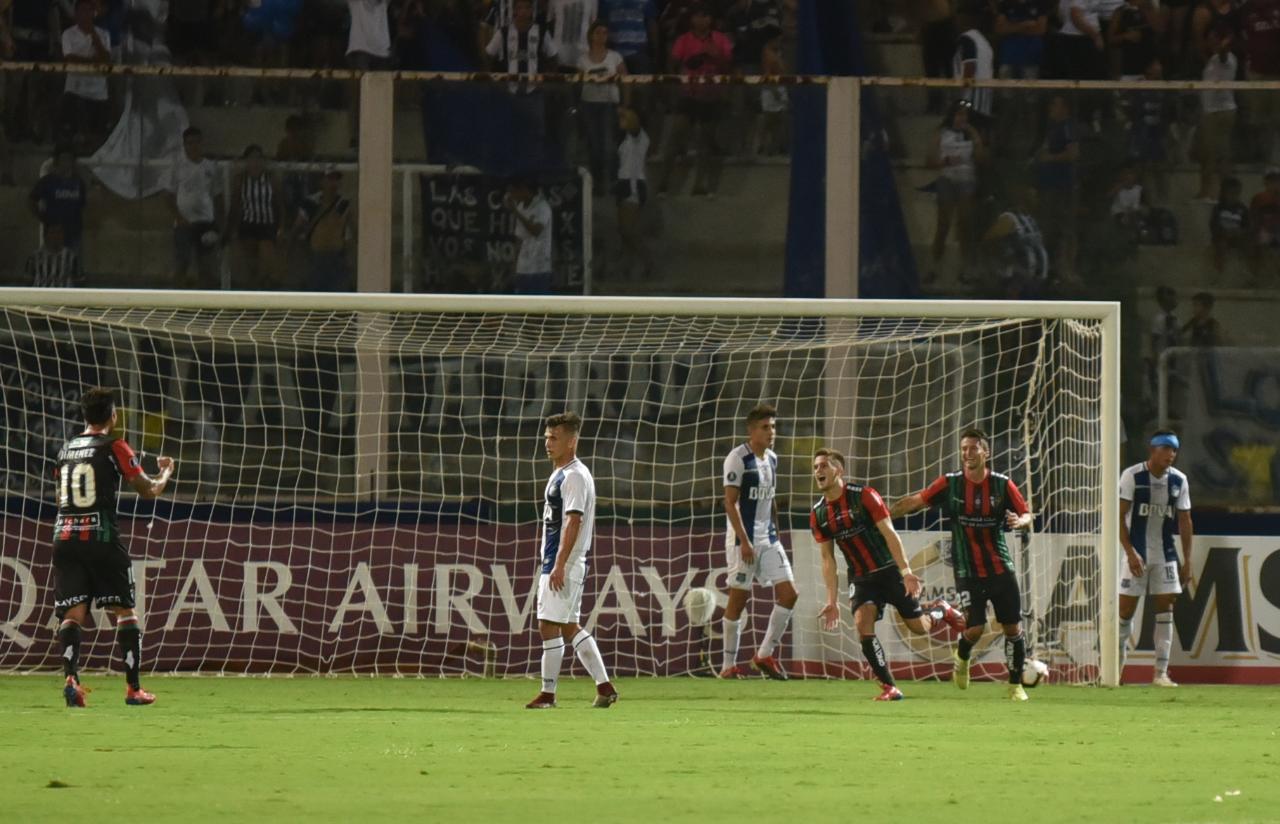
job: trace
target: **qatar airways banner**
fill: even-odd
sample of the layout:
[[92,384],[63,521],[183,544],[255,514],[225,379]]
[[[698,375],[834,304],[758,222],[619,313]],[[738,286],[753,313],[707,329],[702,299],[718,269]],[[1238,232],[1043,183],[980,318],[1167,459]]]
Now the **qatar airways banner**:
[[[248,524],[122,520],[133,553],[135,586],[145,628],[144,653],[150,671],[522,675],[537,672],[535,526],[444,525],[409,528],[328,517],[307,523]],[[719,620],[694,625],[684,602],[691,588],[709,587],[724,606],[723,537],[711,529],[613,527],[600,530],[585,589],[582,620],[596,635],[613,669],[621,674],[705,674],[719,657]],[[1188,682],[1280,683],[1280,538],[1197,537],[1194,587],[1177,605],[1173,678]],[[1057,535],[1036,537],[1015,551],[1026,585],[1026,622],[1037,655],[1070,680],[1091,680],[1097,668],[1098,563],[1092,541]],[[0,670],[55,670],[59,664],[54,634],[48,525],[11,517],[4,521],[6,540],[0,559]],[[816,617],[824,597],[819,554],[807,531],[783,536],[792,553],[801,599],[781,655],[795,673],[863,675],[861,654],[846,605],[841,631],[824,632]],[[949,637],[913,638],[890,609],[879,631],[895,668],[905,676],[923,677],[949,674]],[[903,537],[914,568],[925,577],[925,597],[954,597],[945,534],[907,532]],[[87,639],[87,668],[106,667],[116,655],[107,616],[96,612]],[[1153,617],[1148,614],[1129,659],[1131,680],[1149,677]],[[750,609],[754,625],[743,640],[744,657],[758,642],[769,612],[770,594],[758,587]],[[978,671],[998,675],[1003,656],[994,627],[979,646]]]

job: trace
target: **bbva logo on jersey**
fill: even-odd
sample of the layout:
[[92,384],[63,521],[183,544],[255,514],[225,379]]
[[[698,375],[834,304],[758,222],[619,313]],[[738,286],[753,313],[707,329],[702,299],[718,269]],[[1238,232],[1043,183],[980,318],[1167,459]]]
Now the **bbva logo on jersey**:
[[775,490],[772,485],[767,487],[750,487],[747,497],[751,500],[768,500],[774,498]]
[[1140,517],[1146,517],[1169,518],[1173,517],[1174,508],[1169,505],[1163,504],[1140,503],[1137,508]]

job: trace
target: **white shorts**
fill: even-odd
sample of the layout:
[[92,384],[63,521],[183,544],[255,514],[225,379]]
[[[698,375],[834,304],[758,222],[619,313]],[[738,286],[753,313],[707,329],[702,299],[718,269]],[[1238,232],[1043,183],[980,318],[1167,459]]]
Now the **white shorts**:
[[579,622],[583,587],[586,570],[583,564],[566,570],[565,585],[558,592],[551,589],[549,582],[550,574],[542,573],[539,578],[537,601],[537,619],[562,624],[573,624]]
[[775,585],[783,581],[794,582],[794,576],[783,545],[779,542],[756,544],[754,548],[754,563],[748,564],[743,562],[739,547],[729,539],[726,543],[726,555],[727,561],[726,584],[730,589],[751,590],[754,580],[765,586]]
[[1148,593],[1153,595],[1178,594],[1182,592],[1177,562],[1159,561],[1145,565],[1142,575],[1135,578],[1122,554],[1122,567],[1120,575],[1119,594],[1127,596],[1138,597]]

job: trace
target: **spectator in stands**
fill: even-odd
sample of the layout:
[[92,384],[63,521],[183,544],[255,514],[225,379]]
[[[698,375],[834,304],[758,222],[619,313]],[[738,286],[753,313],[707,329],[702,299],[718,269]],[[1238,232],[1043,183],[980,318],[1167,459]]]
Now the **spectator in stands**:
[[79,255],[82,242],[85,209],[88,201],[88,186],[76,167],[76,156],[69,145],[61,144],[53,152],[53,163],[48,172],[40,178],[30,192],[28,198],[29,207],[42,226],[57,224],[63,228],[62,241]]
[[552,292],[553,272],[553,246],[554,216],[550,205],[533,184],[525,180],[518,180],[510,186],[502,204],[513,214],[515,221],[515,234],[519,245],[517,255],[512,291],[516,294],[548,294]]
[[[82,74],[68,74],[61,103],[60,130],[63,137],[71,140],[79,153],[86,154],[99,145],[106,133],[110,113],[107,77]],[[66,62],[99,65],[112,63],[110,35],[94,24],[95,0],[75,0],[74,24],[63,31],[61,39],[63,58]]]
[[[28,140],[43,144],[50,137],[53,108],[59,94],[53,87],[57,82],[57,78],[38,73],[23,73],[7,74],[4,109],[11,139],[20,142]],[[12,0],[9,32],[13,44],[12,59],[27,62],[47,62],[56,58],[58,53],[61,21],[57,6],[45,0]]]
[[1048,39],[1045,72],[1049,78],[1088,80],[1105,78],[1105,45],[1098,14],[1098,0],[1060,0],[1059,12],[1061,24],[1059,32]]
[[[918,0],[917,14],[919,22],[921,53],[926,78],[946,78],[952,76],[952,69],[958,31],[954,20],[951,0]],[[940,89],[930,89],[928,95],[928,113],[937,114],[942,113],[945,103],[944,92]]]
[[[955,16],[957,26],[961,32],[957,40],[953,60],[952,76],[974,80],[991,80],[994,76],[994,52],[983,30],[982,14],[979,10],[965,6]],[[990,88],[971,87],[964,90],[961,98],[970,104],[970,116],[974,125],[984,131],[990,126],[993,110],[994,90]]]
[[1152,0],[1126,0],[1111,15],[1108,27],[1108,40],[1111,48],[1117,56],[1115,61],[1119,68],[1118,77],[1123,80],[1139,80],[1145,76],[1146,70],[1152,61],[1158,59],[1159,39],[1164,27],[1164,16]]
[[975,262],[972,242],[974,237],[973,220],[978,184],[978,166],[985,161],[985,148],[983,138],[970,119],[971,106],[968,101],[962,100],[955,103],[936,134],[928,161],[929,167],[941,170],[936,185],[937,207],[935,229],[932,245],[932,270],[927,276],[931,281],[945,254],[946,243],[952,224],[956,225],[956,234],[961,251],[963,276],[967,277]]
[[1051,261],[1058,276],[1069,281],[1075,279],[1077,204],[1077,168],[1080,152],[1073,119],[1065,95],[1053,95],[1049,105],[1045,140],[1037,154],[1037,197],[1040,208],[1038,223],[1043,228],[1047,247],[1051,254]]
[[657,58],[658,53],[659,34],[657,22],[658,12],[655,0],[600,0],[598,16],[608,24],[610,35],[610,46],[623,57],[629,74],[652,74],[662,69],[662,61]]
[[[555,40],[544,23],[536,20],[533,0],[514,0],[511,23],[495,30],[485,50],[491,59],[496,71],[529,77],[556,70],[558,53]],[[513,122],[510,130],[515,150],[514,168],[525,173],[547,165],[551,154],[545,144],[546,122],[546,102],[540,86],[525,80],[511,85],[512,95],[510,101]]]
[[615,153],[618,118],[618,106],[621,101],[621,90],[614,80],[627,74],[625,64],[619,53],[608,48],[609,32],[606,22],[598,20],[591,24],[588,50],[579,57],[577,67],[584,77],[598,82],[583,83],[581,91],[582,119],[586,135],[591,172],[598,192],[604,194],[611,189],[615,172]]
[[618,180],[614,188],[617,209],[618,225],[622,243],[622,261],[628,277],[638,269],[646,278],[651,274],[653,266],[652,255],[646,240],[643,217],[648,195],[646,177],[646,164],[651,140],[643,128],[638,112],[626,107],[619,109],[619,126],[623,135],[618,151]]
[[549,29],[556,41],[557,58],[561,65],[572,68],[578,67],[581,57],[588,51],[591,27],[598,19],[598,0],[545,0]]
[[[1139,89],[1127,94],[1128,136],[1128,159],[1138,164],[1144,185],[1159,203],[1167,203],[1170,130],[1176,119],[1176,96],[1160,90]],[[1163,79],[1163,62],[1155,56],[1145,65],[1142,81],[1159,81]]]
[[1188,345],[1195,347],[1214,347],[1223,345],[1224,341],[1219,322],[1212,315],[1215,299],[1210,292],[1200,292],[1192,296],[1192,317],[1181,331]]
[[[350,19],[350,28],[346,53],[347,63],[353,69],[364,71],[373,70],[383,70],[391,68],[391,39],[388,14],[388,0],[347,0]],[[358,80],[353,88],[349,122],[351,147],[357,145],[359,127]]]
[[183,134],[183,148],[174,159],[168,186],[167,203],[174,220],[174,234],[175,286],[191,286],[188,274],[193,262],[197,270],[196,286],[208,289],[220,286],[220,260],[221,230],[218,217],[225,214],[220,172],[215,164],[204,156],[202,131],[195,127],[188,127]]
[[[287,116],[285,124],[285,136],[278,142],[275,158],[278,163],[311,163],[315,162],[315,136],[313,128],[305,116],[297,113]],[[306,171],[288,170],[282,174],[282,194],[284,214],[294,215],[304,199],[320,187],[320,176]]]
[[767,44],[775,39],[782,31],[782,12],[778,0],[731,0],[724,16],[724,28],[734,42],[733,62],[744,75],[762,74],[763,53]]
[[1264,175],[1264,189],[1253,197],[1250,204],[1249,224],[1253,234],[1253,257],[1255,261],[1255,274],[1261,270],[1268,257],[1275,255],[1280,248],[1280,169],[1271,168]]
[[295,230],[305,242],[309,255],[309,272],[306,288],[312,291],[351,291],[350,257],[354,250],[354,210],[349,200],[341,195],[342,173],[331,166],[324,171],[320,190],[302,202],[295,224]]
[[[789,110],[790,104],[788,88],[783,85],[767,85],[760,90],[761,122],[758,150],[763,156],[789,154],[790,126]],[[781,31],[767,42],[762,52],[762,73],[767,76],[779,76],[787,74],[788,70],[782,54]]]
[[1049,257],[1040,228],[1034,217],[1036,206],[1036,192],[1031,186],[1021,185],[1016,188],[1012,205],[1008,210],[1000,214],[983,236],[983,243],[994,249],[1005,298],[1011,299],[1032,299],[1037,297],[1047,280],[1049,272]]
[[[696,136],[697,154],[693,195],[713,197],[718,189],[722,158],[717,132],[723,113],[725,88],[717,85],[689,84],[681,86],[663,155],[663,166],[658,187],[659,194],[666,194],[677,158],[687,147],[691,134]],[[670,70],[690,79],[732,73],[732,43],[725,35],[712,29],[711,11],[706,5],[698,4],[691,11],[691,29],[676,40],[670,55]]]
[[1201,68],[1219,49],[1218,43],[1224,32],[1229,32],[1231,39],[1230,47],[1239,59],[1243,53],[1243,39],[1242,20],[1238,0],[1202,0],[1192,13],[1191,26],[1192,57],[1197,61],[1197,68]]
[[[1246,78],[1252,81],[1280,82],[1280,0],[1250,0],[1242,9],[1242,26],[1245,40]],[[1260,159],[1265,163],[1271,163],[1276,157],[1277,143],[1280,139],[1280,96],[1274,90],[1247,93],[1246,101],[1254,142]]]
[[1035,79],[1039,78],[1044,48],[1044,41],[1048,28],[1048,0],[997,0],[995,30],[999,40],[998,77],[1005,79]]
[[234,278],[244,288],[271,288],[282,277],[278,245],[284,230],[284,199],[279,181],[267,167],[262,147],[252,143],[243,152],[241,169],[232,182],[229,239],[235,241],[238,252]]
[[64,244],[64,229],[61,223],[52,222],[44,225],[42,246],[29,256],[25,264],[25,272],[33,287],[67,288],[80,286],[83,282],[83,274],[79,258],[76,252]]
[[[1232,161],[1232,141],[1237,109],[1234,92],[1229,89],[1208,89],[1201,92],[1201,117],[1198,130],[1200,171],[1200,187],[1197,199],[1203,202],[1214,202],[1221,176],[1229,172]],[[1214,45],[1214,54],[1205,63],[1202,75],[1203,81],[1214,82],[1235,80],[1238,69],[1238,61],[1232,50],[1233,36],[1230,28],[1222,27],[1210,32],[1209,37]]]
[[[1160,310],[1153,319],[1149,332],[1147,363],[1146,399],[1149,403],[1158,396],[1159,363],[1164,350],[1182,345],[1182,332],[1181,325],[1175,314],[1178,302],[1176,291],[1169,286],[1159,286],[1156,290],[1156,301]],[[1171,370],[1174,376],[1177,370]]]
[[1137,166],[1132,163],[1126,163],[1121,169],[1117,179],[1108,192],[1110,200],[1110,216],[1115,224],[1125,230],[1128,235],[1135,236],[1141,226],[1149,207]]
[[1235,249],[1245,254],[1252,263],[1253,257],[1250,239],[1250,212],[1242,198],[1242,186],[1240,180],[1234,177],[1225,177],[1221,183],[1219,200],[1211,212],[1209,224],[1214,267],[1221,274],[1224,270],[1227,250]]

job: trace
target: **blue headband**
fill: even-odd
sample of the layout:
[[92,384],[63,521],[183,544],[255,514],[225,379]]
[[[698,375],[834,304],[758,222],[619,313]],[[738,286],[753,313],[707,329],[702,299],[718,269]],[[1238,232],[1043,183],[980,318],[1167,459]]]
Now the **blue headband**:
[[1155,447],[1166,446],[1176,450],[1180,450],[1180,443],[1178,437],[1172,434],[1161,434],[1154,437],[1150,440],[1150,446]]

